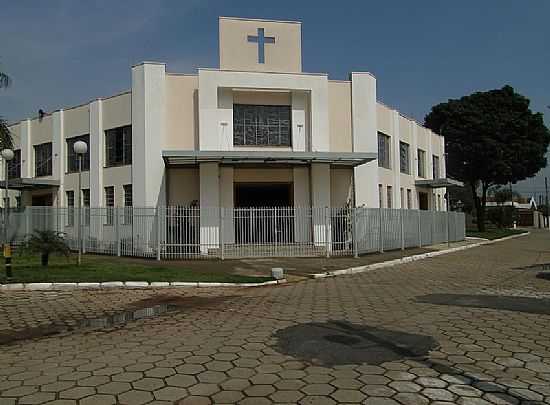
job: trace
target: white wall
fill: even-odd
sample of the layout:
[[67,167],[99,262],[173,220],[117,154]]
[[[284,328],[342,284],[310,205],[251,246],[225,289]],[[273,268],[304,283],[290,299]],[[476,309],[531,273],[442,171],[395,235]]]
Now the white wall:
[[[232,112],[233,98],[231,89],[252,89],[269,91],[278,90],[287,90],[293,92],[293,131],[298,130],[298,125],[302,125],[304,130],[314,135],[311,140],[311,151],[329,151],[328,92],[328,81],[326,75],[293,74],[250,72],[240,72],[199,69],[199,146],[201,150],[233,150],[233,117]],[[296,148],[303,148],[304,141],[296,138]],[[310,101],[309,112],[307,108],[307,94]]]
[[[352,125],[353,147],[353,152],[366,152],[377,153],[377,120],[376,81],[375,77],[368,73],[352,73]],[[379,203],[378,198],[378,171],[377,160],[375,160],[355,168],[355,202],[356,206],[378,207]]]
[[132,175],[134,206],[151,207],[165,204],[166,200],[164,168],[164,163],[162,157],[162,151],[165,139],[165,121],[166,117],[165,104],[165,64],[145,62],[132,68],[132,155],[133,167]]

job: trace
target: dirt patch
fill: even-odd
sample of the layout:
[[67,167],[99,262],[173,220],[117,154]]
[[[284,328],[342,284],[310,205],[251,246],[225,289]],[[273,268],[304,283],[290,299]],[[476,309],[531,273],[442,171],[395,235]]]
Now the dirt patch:
[[416,302],[432,304],[488,309],[501,310],[549,315],[550,313],[550,299],[544,298],[537,298],[508,296],[486,295],[440,294],[430,294],[428,295],[416,297]]
[[278,341],[275,349],[282,353],[313,364],[327,366],[354,364],[367,364],[376,365],[386,362],[407,359],[425,359],[430,351],[438,346],[437,341],[430,336],[420,335],[363,325],[354,324],[344,321],[331,321],[324,323],[310,323],[297,325],[280,330],[275,335]]

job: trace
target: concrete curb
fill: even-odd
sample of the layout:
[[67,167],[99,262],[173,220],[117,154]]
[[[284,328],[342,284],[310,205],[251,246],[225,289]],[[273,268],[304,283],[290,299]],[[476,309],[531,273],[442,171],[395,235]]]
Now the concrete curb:
[[201,282],[151,282],[129,281],[125,282],[119,281],[106,282],[66,283],[22,283],[0,284],[0,292],[5,291],[29,291],[52,290],[66,290],[77,289],[81,290],[90,289],[144,289],[167,288],[214,288],[237,287],[252,287],[271,286],[286,283],[287,279],[275,280],[259,283],[235,283]]
[[437,251],[414,255],[392,260],[367,265],[320,273],[312,274],[311,277],[315,279],[361,273],[381,268],[390,267],[400,264],[407,263],[427,258],[434,257],[446,254],[469,249],[485,245],[488,245],[507,240],[529,235],[530,231],[525,233],[508,236],[499,239],[489,240],[484,239],[480,242],[468,245]]

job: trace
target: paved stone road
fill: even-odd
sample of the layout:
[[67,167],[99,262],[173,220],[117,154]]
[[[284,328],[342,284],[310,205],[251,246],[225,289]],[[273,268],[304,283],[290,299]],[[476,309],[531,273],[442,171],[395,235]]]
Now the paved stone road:
[[[75,319],[162,302],[171,302],[177,309],[163,315],[99,330],[86,329],[49,337],[16,341],[0,346],[0,404],[154,404],[320,404],[349,403],[380,404],[524,404],[550,403],[550,281],[537,278],[537,271],[514,268],[550,261],[550,233],[536,232],[530,236],[364,274],[249,290],[125,292],[33,293],[22,297],[21,293],[1,293],[0,323],[6,333],[51,324],[75,324]],[[189,297],[200,292],[202,298]]]

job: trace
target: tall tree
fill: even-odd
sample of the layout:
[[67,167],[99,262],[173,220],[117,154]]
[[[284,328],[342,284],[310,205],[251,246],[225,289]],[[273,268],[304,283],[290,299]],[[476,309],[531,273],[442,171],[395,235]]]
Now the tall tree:
[[518,93],[509,85],[501,88],[484,92],[478,92],[434,106],[425,119],[425,126],[445,136],[445,144],[448,155],[447,164],[447,171],[449,175],[462,181],[472,190],[477,218],[477,225],[480,232],[485,229],[487,191],[492,186],[513,183],[535,175],[540,169],[546,166],[545,156],[550,140],[550,132],[544,124],[542,113],[532,113],[529,107],[530,100]]
[[[12,146],[12,139],[11,134],[9,130],[7,122],[0,116],[0,149],[11,148]],[[0,89],[8,87],[11,83],[10,77],[4,72],[0,71]]]

